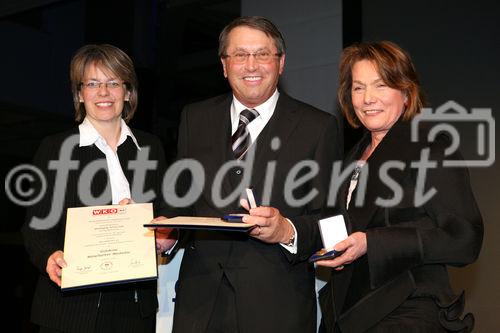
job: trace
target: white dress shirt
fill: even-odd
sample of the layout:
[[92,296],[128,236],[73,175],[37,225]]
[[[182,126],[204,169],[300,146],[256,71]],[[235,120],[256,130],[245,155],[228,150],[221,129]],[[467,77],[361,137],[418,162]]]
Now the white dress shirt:
[[[276,89],[273,95],[267,100],[259,106],[252,108],[258,111],[259,116],[257,117],[247,125],[251,140],[251,143],[253,143],[269,121],[273,114],[279,97],[279,93]],[[244,105],[233,95],[233,101],[231,105],[231,121],[232,127],[231,134],[235,133],[238,127],[240,113],[244,110],[249,108]]]
[[[278,90],[276,89],[272,96],[263,103],[253,108],[258,111],[259,115],[247,125],[252,145],[254,143],[258,136],[267,124],[274,113],[279,96]],[[231,118],[231,134],[233,135],[236,131],[238,127],[240,113],[244,110],[249,108],[244,105],[233,95],[233,99],[230,112]],[[296,254],[297,252],[297,241],[298,237],[296,228],[288,218],[286,220],[291,224],[294,230],[295,237],[292,245],[280,243],[280,244],[291,253]]]
[[[105,154],[109,177],[112,195],[112,204],[118,204],[123,198],[131,199],[130,185],[123,172],[117,153],[110,147],[102,136],[98,132],[89,120],[86,117],[83,122],[79,125],[79,132],[80,136],[79,147],[94,145]],[[138,144],[136,139],[123,119],[121,119],[121,131],[117,147],[124,143],[129,135],[139,150],[141,149]]]

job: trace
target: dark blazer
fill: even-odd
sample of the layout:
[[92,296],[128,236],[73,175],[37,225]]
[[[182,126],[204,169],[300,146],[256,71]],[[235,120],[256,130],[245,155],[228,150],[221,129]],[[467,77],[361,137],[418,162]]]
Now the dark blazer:
[[[62,293],[59,287],[50,280],[46,272],[47,259],[55,250],[63,250],[67,208],[84,206],[78,195],[77,185],[82,171],[88,164],[101,159],[103,169],[107,169],[105,156],[95,145],[78,147],[78,128],[48,137],[43,140],[33,162],[43,173],[47,181],[47,190],[40,202],[28,208],[26,222],[22,230],[25,241],[25,246],[32,261],[40,273],[33,300],[31,317],[33,322],[39,325],[63,331],[78,332],[94,332],[99,302],[116,302],[117,312],[121,299],[133,299],[136,290],[140,309],[143,316],[155,315],[157,307],[156,282],[146,282]],[[72,150],[71,159],[78,162],[77,170],[71,170],[64,185],[64,197],[53,199],[62,201],[62,213],[57,221],[51,221],[54,226],[47,230],[36,230],[29,226],[32,217],[46,218],[54,204],[52,200],[56,189],[56,172],[48,169],[49,161],[58,161],[61,146],[69,137],[73,137],[76,144]],[[144,132],[132,130],[140,147],[150,147],[149,160],[158,162],[158,170],[147,170],[143,191],[153,190],[156,194],[160,194],[160,187],[165,167],[163,147],[157,138]],[[129,161],[135,160],[138,150],[129,136],[124,143],[118,147],[117,152],[124,174],[133,188],[133,169],[129,169]],[[96,174],[91,183],[84,183],[83,186],[88,186],[94,197],[98,197],[106,190],[102,204],[111,204],[111,189],[106,187],[108,180],[107,171],[101,171]],[[153,203],[156,208],[161,197],[157,197]]]
[[[445,328],[465,328],[465,323],[460,322],[464,298],[455,296],[450,287],[446,265],[462,266],[472,262],[477,258],[482,244],[483,230],[482,220],[469,183],[467,168],[443,167],[442,162],[446,159],[462,159],[457,152],[447,157],[445,150],[451,142],[447,135],[441,134],[431,143],[426,142],[428,130],[424,128],[420,130],[421,142],[411,142],[410,137],[411,132],[410,123],[400,120],[390,130],[367,161],[368,175],[364,203],[358,207],[355,203],[361,180],[352,195],[349,209],[346,213],[349,234],[360,230],[367,233],[367,253],[341,271],[333,271],[330,283],[319,293],[326,332],[333,332],[335,324],[344,332],[355,333],[364,331],[375,324],[410,297],[431,297],[441,310],[440,321]],[[433,188],[437,191],[433,197],[418,207],[414,203],[418,172],[416,166],[412,167],[411,163],[420,160],[425,151],[429,152],[428,159],[437,163],[433,168],[428,169],[425,180],[425,192]],[[362,140],[356,145],[346,159],[346,165],[359,159],[372,138],[367,132]],[[390,199],[394,197],[393,184],[399,184],[401,191],[401,200],[386,207],[375,203],[377,198]],[[388,174],[394,183],[383,182],[378,174],[386,161],[397,161],[401,164],[391,168]],[[341,207],[346,207],[347,190],[350,179],[346,180],[339,196]]]
[[[179,275],[174,318],[174,332],[195,333],[205,332],[214,306],[218,288],[224,274],[234,289],[236,297],[236,310],[240,333],[251,332],[295,332],[299,333],[315,332],[316,314],[316,301],[314,285],[314,268],[305,261],[306,257],[293,256],[278,244],[266,244],[244,234],[196,231],[189,236]],[[314,223],[306,219],[305,215],[319,212],[327,193],[332,162],[340,157],[337,138],[338,130],[336,118],[281,93],[273,116],[255,142],[255,159],[251,173],[251,184],[258,199],[262,201],[266,181],[272,181],[270,201],[262,203],[275,207],[296,226],[298,234],[298,246],[302,252],[311,253],[314,246],[309,238],[300,236],[314,227]],[[184,214],[219,217],[229,213],[242,212],[237,200],[223,207],[217,207],[212,200],[212,184],[218,171],[223,164],[233,159],[230,147],[231,128],[230,121],[230,109],[233,95],[228,94],[187,106],[182,114],[179,135],[179,158],[195,159],[204,167],[205,183],[200,197]],[[308,203],[294,207],[285,200],[284,187],[286,178],[293,166],[304,159],[318,162],[319,172],[292,192],[296,199],[302,198],[312,190],[315,197]],[[234,167],[223,180],[221,190],[223,198],[233,191],[247,170]],[[271,143],[274,137],[279,138],[280,144],[278,149],[271,149]],[[275,166],[274,178],[266,178],[266,169],[271,177],[273,162]]]

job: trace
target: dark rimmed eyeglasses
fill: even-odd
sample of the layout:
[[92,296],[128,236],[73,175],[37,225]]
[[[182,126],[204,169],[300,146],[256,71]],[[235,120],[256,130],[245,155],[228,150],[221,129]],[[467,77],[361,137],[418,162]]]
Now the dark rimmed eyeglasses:
[[251,55],[252,56],[253,56],[255,60],[259,63],[263,64],[271,62],[276,56],[281,56],[282,54],[281,53],[259,52],[254,53],[240,52],[236,52],[236,53],[229,55],[224,55],[224,58],[230,58],[236,63],[245,63]]

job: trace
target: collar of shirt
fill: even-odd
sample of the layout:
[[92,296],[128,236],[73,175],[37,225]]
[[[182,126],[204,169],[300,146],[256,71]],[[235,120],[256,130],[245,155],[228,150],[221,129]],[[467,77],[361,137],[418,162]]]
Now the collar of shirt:
[[[79,147],[88,146],[93,144],[100,140],[105,143],[105,141],[92,124],[87,117],[83,121],[79,126],[79,132],[80,136]],[[121,130],[119,139],[117,147],[119,146],[127,139],[127,135],[131,137],[138,150],[142,150],[141,149],[135,137],[132,132],[123,119],[121,119]]]
[[[247,127],[249,131],[251,139],[251,142],[254,142],[260,133],[269,121],[273,114],[279,97],[279,93],[277,89],[276,89],[272,96],[267,100],[263,103],[258,106],[253,108],[259,112],[259,116],[251,122],[249,123]],[[244,105],[233,95],[233,99],[230,112],[231,117],[231,121],[232,127],[231,134],[235,133],[237,129],[239,121],[239,116],[242,111],[249,108]]]

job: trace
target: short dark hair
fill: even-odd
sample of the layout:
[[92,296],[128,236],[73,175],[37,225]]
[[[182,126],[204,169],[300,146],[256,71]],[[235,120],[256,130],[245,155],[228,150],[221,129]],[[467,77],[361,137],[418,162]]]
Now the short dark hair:
[[339,74],[339,78],[338,99],[343,113],[350,125],[356,128],[360,126],[361,124],[354,111],[352,105],[351,95],[352,83],[352,69],[355,63],[362,60],[367,60],[372,62],[375,66],[385,84],[392,88],[402,91],[407,97],[406,109],[402,116],[404,120],[409,120],[419,113],[425,102],[416,70],[408,53],[396,44],[389,41],[382,41],[380,42],[371,42],[357,43],[344,49],[341,55]]
[[244,26],[264,32],[265,34],[273,39],[277,52],[280,56],[286,53],[286,47],[284,39],[281,33],[275,25],[269,20],[263,17],[259,16],[245,16],[237,18],[224,27],[219,36],[219,47],[218,51],[219,57],[223,58],[226,54],[226,52],[228,45],[228,35],[233,29],[237,27]]
[[84,105],[80,102],[79,93],[81,89],[85,71],[89,65],[93,64],[102,67],[110,72],[125,83],[129,96],[129,100],[124,104],[124,108],[122,112],[122,118],[127,122],[132,118],[136,110],[138,101],[137,78],[132,61],[128,55],[120,49],[112,45],[106,44],[90,44],[82,47],[76,52],[71,61],[70,68],[70,75],[71,87],[75,111],[75,120],[80,123],[85,117],[86,113]]

